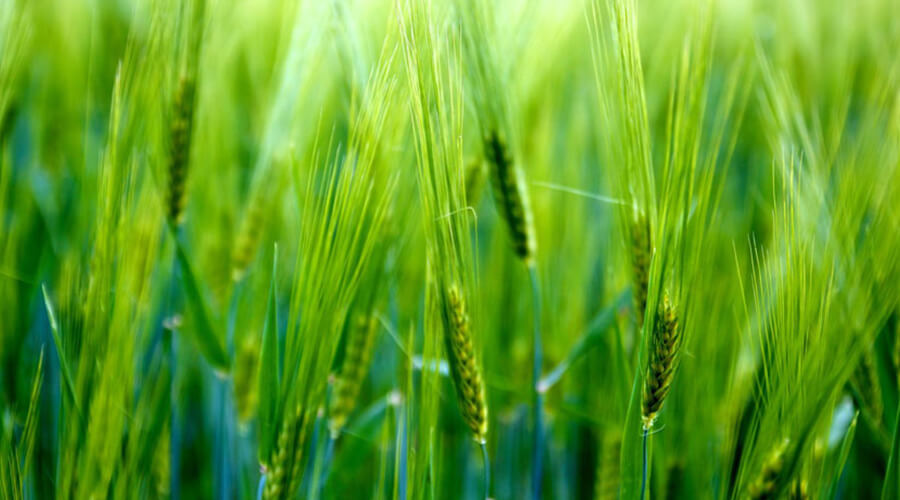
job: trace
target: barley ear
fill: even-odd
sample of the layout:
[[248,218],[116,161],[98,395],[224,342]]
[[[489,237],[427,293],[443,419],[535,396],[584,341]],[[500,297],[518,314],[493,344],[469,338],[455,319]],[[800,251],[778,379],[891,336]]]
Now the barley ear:
[[233,381],[233,390],[238,418],[239,422],[245,423],[255,414],[258,404],[258,384],[257,380],[259,367],[258,365],[260,345],[249,335],[241,343],[237,350]]
[[654,325],[650,348],[650,356],[642,394],[642,421],[644,430],[648,430],[652,427],[669,391],[677,364],[681,343],[681,335],[674,307],[669,300],[668,294],[666,294]]
[[864,406],[864,412],[869,414],[873,424],[879,427],[883,425],[883,399],[873,349],[870,348],[862,354],[854,372],[851,377],[851,382],[856,388],[861,399],[860,403]]
[[444,297],[445,343],[449,365],[456,390],[460,408],[463,418],[473,433],[474,441],[485,444],[488,427],[485,391],[478,364],[475,357],[465,299],[458,286],[452,285],[447,290]]
[[491,175],[495,200],[498,210],[505,221],[510,235],[515,253],[521,258],[526,265],[531,265],[536,251],[536,242],[533,224],[533,220],[526,188],[523,182],[523,177],[510,155],[507,146],[496,131],[491,131],[484,141],[485,156],[491,168]]
[[595,500],[615,500],[618,496],[620,469],[621,434],[610,432],[603,436],[601,445],[597,459],[597,466],[595,482],[594,495]]
[[170,132],[168,175],[167,215],[170,221],[176,225],[180,223],[183,217],[187,176],[190,157],[191,139],[193,124],[195,89],[195,82],[192,76],[183,73],[179,80],[174,98]]
[[749,487],[748,495],[750,499],[757,500],[768,499],[773,498],[778,488],[784,468],[784,456],[789,442],[785,440],[774,449],[762,465],[760,472],[753,483]]
[[630,248],[630,256],[632,272],[634,306],[638,329],[642,329],[647,300],[649,277],[649,270],[651,255],[651,242],[649,222],[647,216],[642,212],[636,212],[630,224],[629,230]]
[[304,438],[305,420],[307,416],[301,405],[297,404],[293,413],[285,414],[279,433],[274,454],[271,460],[266,482],[263,493],[263,500],[273,500],[287,498],[293,498],[299,484]]
[[234,244],[232,255],[231,277],[233,281],[237,282],[242,280],[256,253],[262,233],[264,209],[264,205],[259,195],[255,194],[251,196],[249,204],[240,224],[240,228]]
[[361,315],[349,331],[345,353],[331,399],[329,411],[329,430],[333,439],[339,435],[355,406],[361,386],[369,367],[374,347],[377,329],[377,323],[373,315]]

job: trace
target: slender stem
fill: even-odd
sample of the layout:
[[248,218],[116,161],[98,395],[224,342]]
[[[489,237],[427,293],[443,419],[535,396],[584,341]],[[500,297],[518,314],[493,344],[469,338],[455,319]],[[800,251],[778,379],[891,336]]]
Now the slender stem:
[[644,500],[646,491],[648,460],[648,431],[650,430],[644,427],[642,437],[642,476],[641,485],[640,500]]
[[180,456],[178,443],[177,398],[176,378],[177,370],[176,340],[177,326],[177,320],[175,311],[176,295],[179,289],[180,279],[179,281],[180,267],[177,259],[173,253],[172,259],[169,294],[167,311],[170,316],[168,317],[169,325],[164,325],[163,336],[163,345],[168,357],[170,377],[169,382],[170,411],[169,420],[169,468],[170,488],[169,492],[172,499],[178,499],[179,471],[179,460]]
[[257,490],[256,500],[262,500],[263,494],[264,489],[266,481],[266,474],[267,473],[263,472],[260,477]]
[[543,395],[538,389],[541,376],[543,354],[542,349],[541,326],[541,301],[539,281],[536,267],[533,263],[528,269],[532,288],[534,324],[533,329],[533,370],[532,374],[533,432],[532,483],[532,499],[537,500],[541,497],[542,467],[544,440],[543,409]]
[[316,491],[312,492],[314,498],[319,498],[321,490],[323,490],[329,474],[330,468],[330,462],[333,456],[336,438],[329,432],[328,434],[326,447],[324,455],[322,459],[320,478],[318,485],[315,488]]
[[484,469],[484,496],[485,500],[490,498],[489,491],[490,493],[490,462],[488,453],[486,445],[486,442],[482,442],[481,445]]

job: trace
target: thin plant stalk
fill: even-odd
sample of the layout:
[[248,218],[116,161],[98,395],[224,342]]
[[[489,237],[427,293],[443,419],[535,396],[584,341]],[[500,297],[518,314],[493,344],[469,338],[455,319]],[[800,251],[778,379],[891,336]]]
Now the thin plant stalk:
[[543,403],[543,394],[539,389],[543,359],[541,329],[541,301],[539,281],[536,266],[533,262],[528,268],[533,296],[533,319],[534,323],[533,336],[533,369],[532,378],[533,422],[534,427],[533,436],[532,479],[532,498],[536,500],[541,497],[542,469],[543,450],[544,446]]
[[489,491],[490,493],[490,462],[486,442],[482,442],[481,447],[484,469],[484,496],[485,500],[490,498]]
[[642,474],[640,495],[639,499],[644,500],[646,491],[648,464],[648,435],[649,429],[644,427],[642,435]]

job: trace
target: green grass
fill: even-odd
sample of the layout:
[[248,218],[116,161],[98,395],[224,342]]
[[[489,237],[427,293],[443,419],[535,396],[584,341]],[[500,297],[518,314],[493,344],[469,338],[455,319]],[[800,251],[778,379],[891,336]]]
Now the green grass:
[[[895,0],[870,0],[851,7],[835,0],[329,0],[8,0],[0,3],[0,498],[375,498],[620,498],[624,499],[897,498],[900,485],[900,84],[900,23]],[[665,382],[657,415],[646,415],[647,383]],[[678,345],[670,352],[658,332],[677,318]],[[179,98],[186,82],[194,84],[193,100]]]

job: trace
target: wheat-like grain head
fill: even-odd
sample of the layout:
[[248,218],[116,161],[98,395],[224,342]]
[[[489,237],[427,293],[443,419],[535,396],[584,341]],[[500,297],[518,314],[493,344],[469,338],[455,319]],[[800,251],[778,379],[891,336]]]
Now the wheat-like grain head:
[[359,392],[361,386],[369,367],[375,343],[377,328],[377,322],[373,315],[361,315],[350,329],[347,341],[345,354],[330,403],[329,414],[329,430],[333,438],[337,437],[343,428],[349,415],[354,409]]
[[681,335],[674,307],[666,294],[657,316],[652,335],[650,347],[650,356],[646,375],[643,386],[642,401],[642,421],[644,430],[648,430],[652,427],[669,391],[677,364],[681,343]]
[[618,497],[620,470],[620,460],[621,436],[618,432],[612,431],[606,433],[602,439],[600,450],[597,460],[597,464],[594,493],[595,500],[614,500]]
[[652,248],[649,223],[646,213],[636,211],[629,227],[630,251],[630,256],[632,272],[634,305],[638,329],[642,328],[646,308],[649,279],[649,271]]
[[256,253],[262,233],[264,209],[264,203],[259,194],[253,194],[250,199],[249,205],[242,219],[237,237],[234,244],[231,262],[231,276],[233,281],[238,282],[243,278]]
[[780,482],[783,478],[781,477],[783,472],[785,454],[787,449],[788,441],[784,440],[772,450],[770,454],[763,463],[759,474],[753,483],[750,484],[748,491],[749,498],[755,500],[772,499],[777,491]]
[[515,253],[528,265],[532,264],[536,250],[536,241],[532,215],[526,188],[523,182],[523,176],[511,157],[506,144],[496,131],[491,131],[484,141],[485,156],[491,168],[491,176],[495,201],[498,210],[505,221],[509,231]]
[[876,426],[881,426],[883,422],[883,397],[878,377],[873,348],[869,347],[862,355],[851,378],[852,383],[857,389],[863,406]]
[[487,413],[484,385],[475,355],[471,337],[469,320],[465,299],[459,287],[454,284],[447,289],[444,297],[445,333],[445,343],[449,365],[456,390],[459,404],[463,418],[473,433],[473,438],[479,443],[485,443],[488,428]]
[[167,215],[173,224],[179,224],[183,217],[186,184],[190,155],[195,95],[195,82],[193,77],[187,74],[181,74],[174,98],[170,132],[168,175]]
[[233,381],[233,389],[238,418],[239,422],[247,422],[255,413],[258,402],[258,390],[257,376],[260,345],[249,334],[240,344],[237,350]]
[[274,500],[286,498],[293,498],[299,484],[304,438],[304,421],[307,416],[301,405],[297,404],[292,412],[284,416],[277,440],[275,451],[268,466],[266,482],[263,493],[263,500]]

